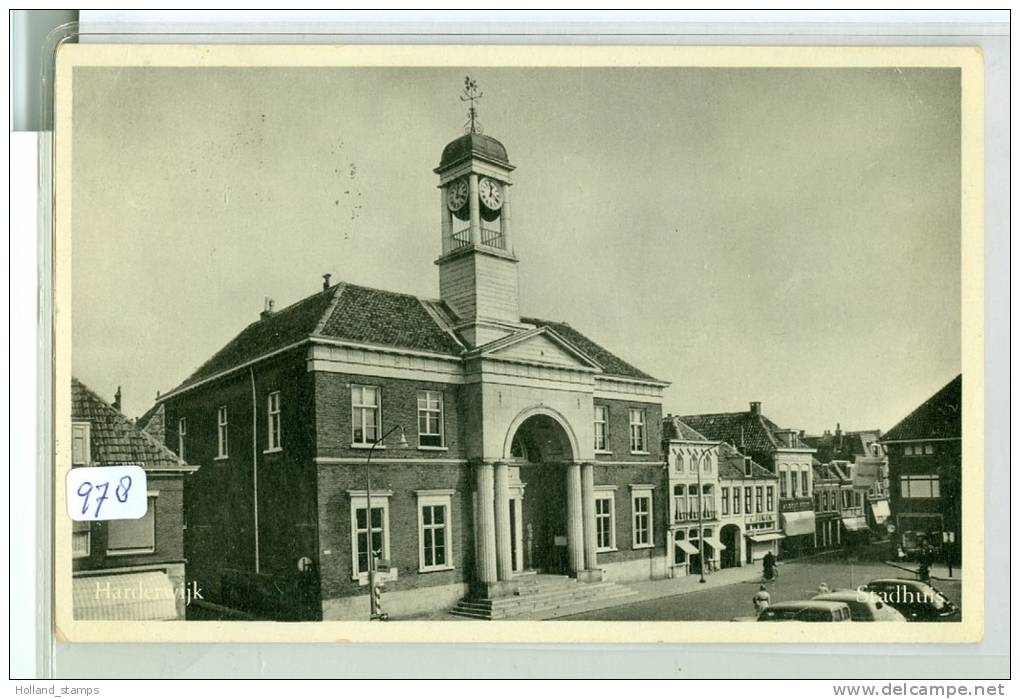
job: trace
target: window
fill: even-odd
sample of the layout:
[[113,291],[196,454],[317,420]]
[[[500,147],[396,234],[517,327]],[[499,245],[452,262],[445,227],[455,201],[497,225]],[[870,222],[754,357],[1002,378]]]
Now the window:
[[72,536],[72,548],[73,558],[81,558],[89,556],[91,547],[90,526],[90,522],[73,521]]
[[809,479],[809,475],[807,470],[802,470],[800,474],[801,480],[801,492],[804,497],[810,497]]
[[420,391],[417,396],[418,412],[418,425],[419,447],[440,448],[444,447],[444,417],[443,412],[444,404],[442,391]]
[[652,547],[652,494],[650,488],[633,489],[632,496],[633,524],[633,548]]
[[932,444],[925,444],[923,447],[923,453],[926,455],[930,455],[934,453],[933,446]]
[[217,412],[218,438],[218,445],[217,458],[223,459],[228,457],[228,412],[226,406],[220,406]]
[[820,497],[821,497],[822,505],[820,509],[823,511],[827,511],[829,508],[829,493],[827,490],[822,493]]
[[734,487],[732,492],[732,496],[733,514],[741,514],[740,497],[741,487]]
[[594,405],[594,450],[597,452],[608,450],[608,406]]
[[598,551],[611,551],[616,550],[615,535],[615,500],[613,492],[603,494],[597,493],[595,497],[596,532],[596,543]]
[[369,542],[371,537],[371,550],[377,559],[389,559],[389,534],[388,519],[389,491],[372,492],[371,517],[368,516],[367,499],[364,491],[351,492],[352,577],[367,585]]
[[792,498],[798,498],[798,480],[797,476],[798,474],[794,471],[789,471],[787,475],[790,480],[790,493]]
[[281,432],[280,395],[279,391],[269,393],[267,401],[267,428],[268,450],[273,451],[282,449]]
[[72,423],[72,464],[91,464],[90,447],[90,424],[86,422]]
[[186,461],[185,450],[185,446],[187,431],[187,423],[186,418],[181,417],[178,421],[178,456],[182,461]]
[[155,508],[156,496],[150,493],[146,513],[142,518],[133,520],[112,520],[108,522],[107,555],[112,556],[152,553],[155,549]]
[[753,514],[751,497],[752,499],[752,491],[751,487],[744,487],[744,508],[745,514]]
[[419,571],[424,572],[438,570],[447,570],[452,568],[451,496],[453,491],[418,491],[419,543]]
[[766,504],[768,512],[774,512],[774,486],[766,486]]
[[729,495],[729,487],[721,487],[721,515],[728,515],[730,510]]
[[352,389],[352,403],[353,445],[371,445],[377,441],[380,429],[380,388],[373,386],[366,386],[354,385]]
[[630,442],[631,452],[643,452],[646,450],[645,427],[645,411],[641,409],[632,409],[629,411],[630,417]]
[[787,474],[785,470],[781,470],[779,475],[780,487],[780,498],[787,498],[788,491]]
[[900,481],[901,493],[901,497],[918,499],[927,498],[936,498],[940,497],[940,484],[938,475],[927,475],[921,475],[901,476]]
[[763,486],[755,486],[755,513],[763,513]]

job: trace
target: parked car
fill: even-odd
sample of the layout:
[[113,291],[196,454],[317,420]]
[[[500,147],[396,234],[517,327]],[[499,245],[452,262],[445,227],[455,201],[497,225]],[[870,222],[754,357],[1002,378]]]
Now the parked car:
[[897,610],[909,621],[959,621],[961,617],[961,610],[937,589],[928,584],[918,580],[897,578],[883,578],[872,580],[858,590],[867,593]]
[[779,621],[822,622],[851,622],[851,615],[850,608],[843,602],[807,600],[779,602],[769,606],[758,615],[757,622]]
[[906,621],[905,617],[892,606],[883,602],[879,597],[868,592],[863,593],[856,590],[839,590],[814,596],[813,600],[820,601],[843,602],[849,607],[852,621],[858,622],[889,621]]

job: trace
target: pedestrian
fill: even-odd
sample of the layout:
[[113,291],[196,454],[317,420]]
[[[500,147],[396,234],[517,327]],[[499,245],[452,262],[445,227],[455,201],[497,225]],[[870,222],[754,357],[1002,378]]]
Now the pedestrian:
[[775,572],[776,558],[770,550],[762,559],[763,569],[763,577],[767,580],[771,580],[774,576]]
[[818,594],[826,594],[831,591],[826,582],[823,582],[819,585],[817,590]]
[[752,599],[756,614],[756,616],[759,615],[769,606],[771,597],[765,585],[761,584],[758,590]]

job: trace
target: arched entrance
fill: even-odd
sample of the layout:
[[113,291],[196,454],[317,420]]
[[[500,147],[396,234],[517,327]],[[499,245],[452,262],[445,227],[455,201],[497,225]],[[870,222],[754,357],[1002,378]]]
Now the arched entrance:
[[726,548],[720,552],[720,568],[726,568],[737,567],[740,563],[740,530],[738,526],[733,524],[727,524],[720,529],[720,541]]
[[519,510],[521,519],[520,528],[515,521],[511,523],[511,531],[520,531],[522,537],[512,537],[513,558],[518,559],[518,546],[526,570],[536,570],[549,573],[566,574],[571,572],[568,553],[567,484],[563,465],[574,460],[571,435],[560,417],[550,412],[537,412],[521,420],[510,436],[507,460],[511,467],[517,469],[524,495],[520,508],[511,508],[511,515],[515,518]]

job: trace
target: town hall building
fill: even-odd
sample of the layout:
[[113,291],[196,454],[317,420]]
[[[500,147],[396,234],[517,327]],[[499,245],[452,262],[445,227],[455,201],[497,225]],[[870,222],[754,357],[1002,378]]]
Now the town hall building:
[[518,306],[518,265],[511,214],[512,166],[504,145],[473,127],[444,148],[438,165],[437,300],[327,280],[319,291],[284,308],[266,310],[176,388],[161,397],[167,446],[200,468],[185,485],[185,546],[189,578],[199,582],[209,603],[268,619],[369,619],[369,568],[385,580],[381,605],[390,614],[405,616],[455,606],[487,618],[512,614],[499,604],[548,583],[572,587],[574,599],[612,593],[613,583],[666,576],[672,553],[663,522],[671,506],[664,473],[661,437],[663,382],[630,364],[568,324],[529,317]]

